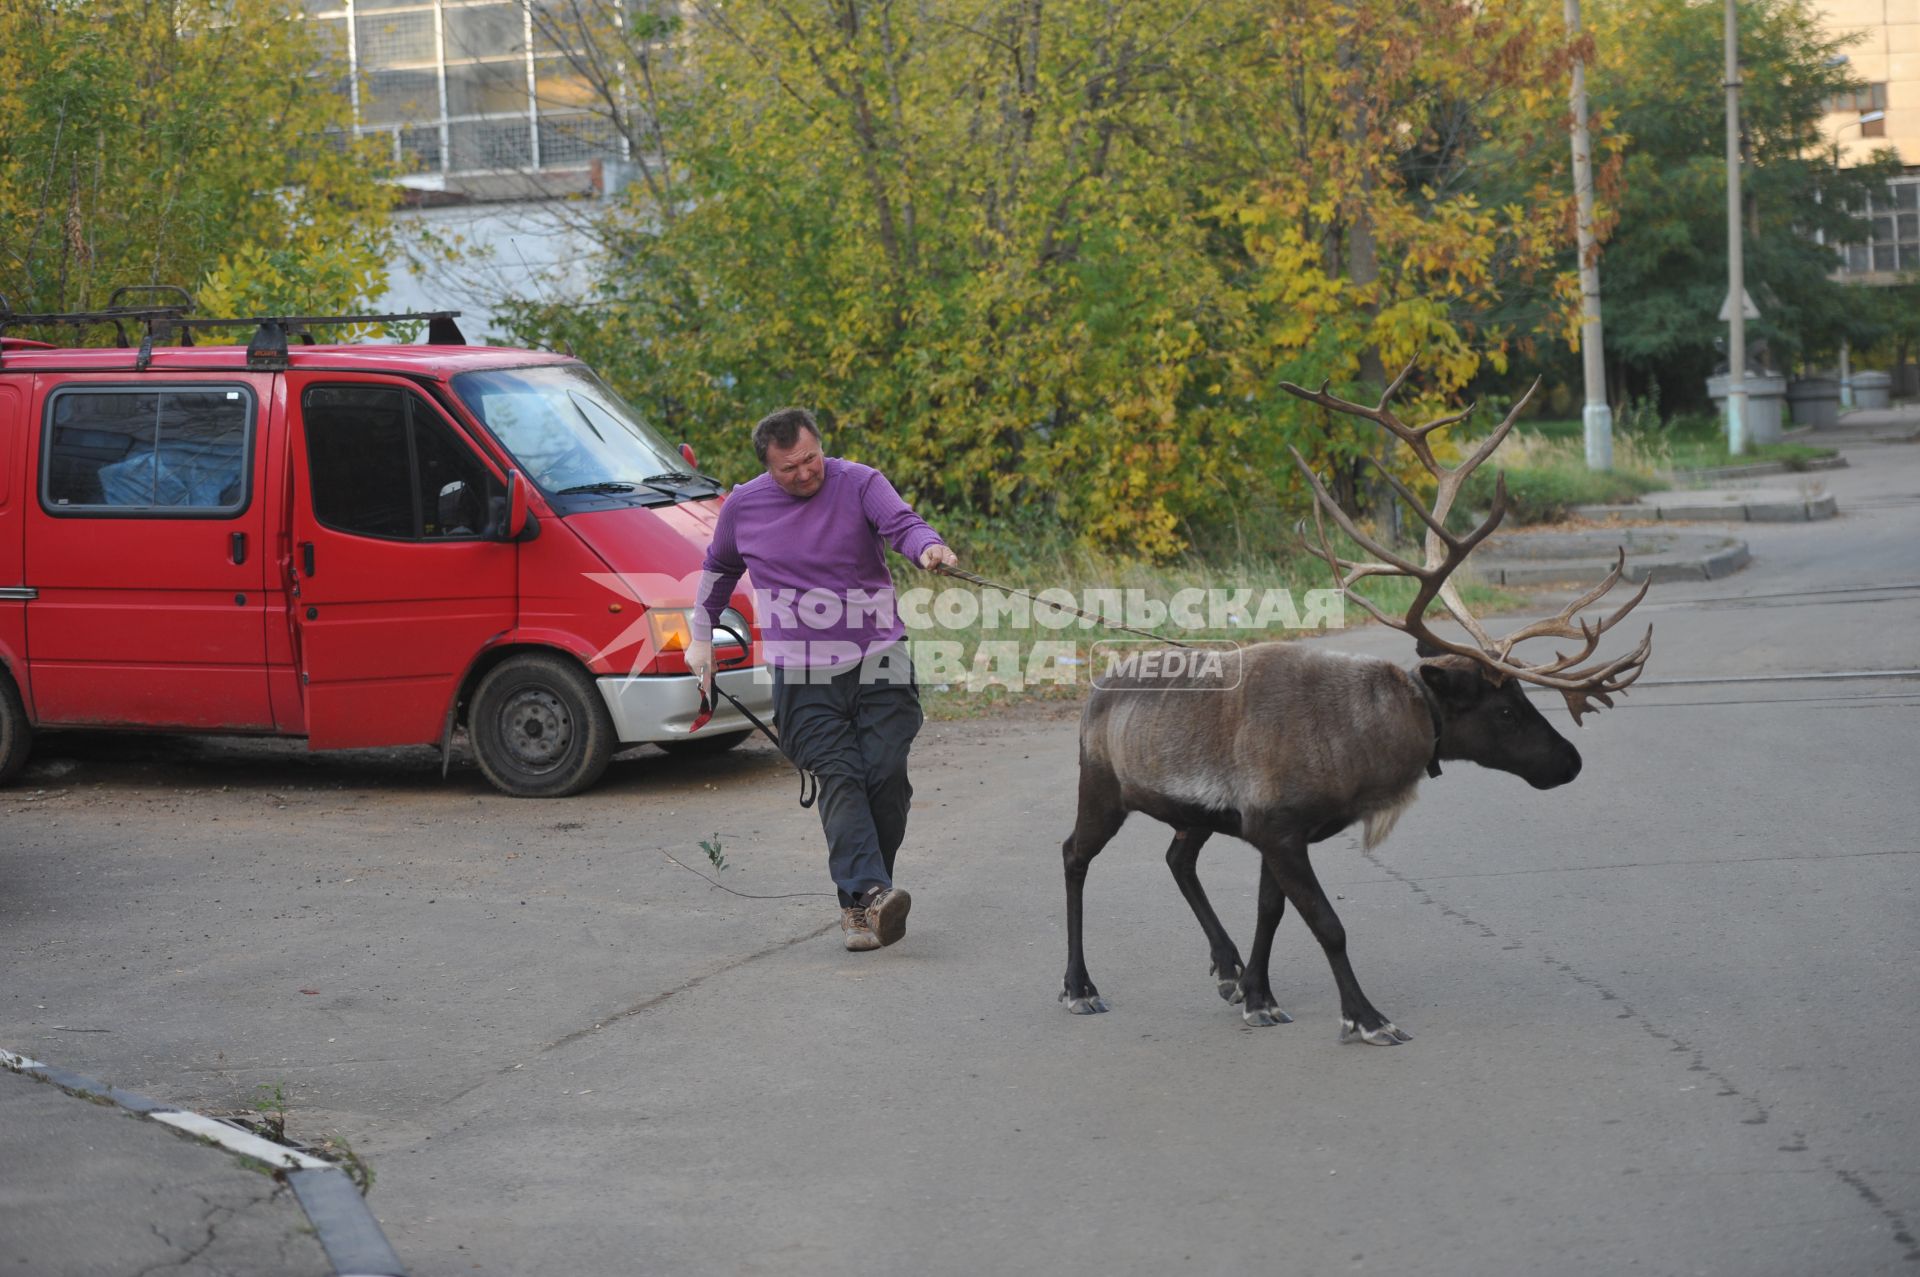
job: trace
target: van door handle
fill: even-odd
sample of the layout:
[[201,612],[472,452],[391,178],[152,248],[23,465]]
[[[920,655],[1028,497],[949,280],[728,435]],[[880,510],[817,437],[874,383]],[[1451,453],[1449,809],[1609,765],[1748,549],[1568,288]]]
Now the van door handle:
[[299,542],[303,572],[309,578],[315,574],[315,550],[314,543],[310,541]]
[[235,532],[230,535],[230,562],[237,566],[245,563],[247,555],[247,534],[243,532]]

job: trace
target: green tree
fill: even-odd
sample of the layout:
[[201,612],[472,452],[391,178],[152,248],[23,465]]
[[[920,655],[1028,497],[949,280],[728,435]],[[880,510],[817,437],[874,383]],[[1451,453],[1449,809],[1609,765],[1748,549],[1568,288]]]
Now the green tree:
[[[925,8],[872,1],[660,4],[657,19],[612,25],[603,0],[564,0],[542,20],[579,22],[603,53],[575,60],[643,161],[623,207],[602,229],[615,264],[590,307],[522,307],[522,336],[574,348],[607,370],[663,428],[701,444],[720,466],[738,465],[738,425],[783,402],[825,406],[831,449],[882,465],[920,500],[993,514],[1041,505],[1097,542],[1150,556],[1171,552],[1243,511],[1297,498],[1287,442],[1322,456],[1338,436],[1273,387],[1277,379],[1351,378],[1421,353],[1439,393],[1456,387],[1509,339],[1474,318],[1511,286],[1551,293],[1561,185],[1528,182],[1564,162],[1565,140],[1546,104],[1565,51],[1539,32],[1543,0],[1353,0],[1336,6],[1257,0],[957,0]],[[1498,207],[1482,203],[1487,147],[1499,141],[1510,161]]]
[[[1272,124],[1263,148],[1271,164],[1230,208],[1247,241],[1271,364],[1378,387],[1408,362],[1419,363],[1432,410],[1486,369],[1505,371],[1513,346],[1565,329],[1576,297],[1570,272],[1553,270],[1558,251],[1571,236],[1571,191],[1565,179],[1568,152],[1562,118],[1569,55],[1554,8],[1527,2],[1467,5],[1445,0],[1349,0],[1334,5],[1285,0],[1271,7],[1269,47],[1258,73],[1274,92],[1261,117]],[[1344,503],[1355,504],[1361,454],[1384,451],[1379,431],[1313,411],[1319,457],[1333,463]]]
[[202,284],[222,306],[350,307],[382,291],[393,194],[377,155],[349,141],[349,103],[312,30],[284,0],[90,0],[85,3],[7,0],[0,4],[0,289],[17,312],[101,307],[122,284]]
[[[1717,11],[1686,0],[1609,0],[1590,8],[1599,58],[1592,81],[1595,101],[1629,138],[1616,229],[1602,256],[1606,341],[1616,401],[1657,388],[1668,407],[1704,401],[1704,379],[1724,358],[1725,325],[1715,319],[1727,292],[1722,25]],[[1842,337],[1869,338],[1870,317],[1849,289],[1829,277],[1837,265],[1834,246],[1858,239],[1864,196],[1893,170],[1892,157],[1847,170],[1819,130],[1827,99],[1857,83],[1841,57],[1848,42],[1824,33],[1808,0],[1747,0],[1740,12],[1746,280],[1763,317],[1748,326],[1749,341],[1765,341],[1773,364],[1784,370],[1799,358],[1829,355]]]

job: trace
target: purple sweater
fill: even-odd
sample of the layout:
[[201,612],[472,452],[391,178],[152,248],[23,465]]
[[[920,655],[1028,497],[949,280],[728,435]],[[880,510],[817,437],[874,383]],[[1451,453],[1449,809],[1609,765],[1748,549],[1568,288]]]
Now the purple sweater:
[[887,543],[917,565],[925,548],[942,540],[902,499],[883,474],[869,466],[828,457],[822,486],[810,498],[793,498],[764,473],[733,489],[722,506],[706,556],[692,626],[695,639],[706,640],[744,572],[752,575],[755,610],[768,663],[785,668],[843,668],[898,641],[903,635],[884,554]]

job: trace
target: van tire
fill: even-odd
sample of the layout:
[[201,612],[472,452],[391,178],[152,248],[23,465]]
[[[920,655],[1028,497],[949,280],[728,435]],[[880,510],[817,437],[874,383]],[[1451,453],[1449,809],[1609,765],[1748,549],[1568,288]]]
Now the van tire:
[[33,732],[18,691],[8,674],[0,666],[0,785],[9,782],[24,768],[31,748]]
[[725,753],[742,744],[753,734],[751,729],[702,735],[656,742],[661,749],[674,756],[689,758],[710,757]]
[[501,792],[513,797],[554,798],[578,794],[601,778],[615,748],[615,732],[610,714],[596,684],[576,662],[558,655],[525,654],[508,658],[484,675],[475,692],[468,715],[468,733],[482,772]]

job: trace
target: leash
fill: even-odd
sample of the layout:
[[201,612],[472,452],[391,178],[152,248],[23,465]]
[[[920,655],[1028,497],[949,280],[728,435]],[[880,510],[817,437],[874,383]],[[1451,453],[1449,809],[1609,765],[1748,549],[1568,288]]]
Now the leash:
[[[799,801],[803,809],[811,808],[818,798],[818,779],[815,774],[801,767],[786,754],[773,730],[739,700],[717,683],[718,659],[716,655],[716,667],[712,690],[731,704],[786,757],[801,777],[801,793]],[[700,694],[700,709],[688,730],[689,737],[708,724],[717,708],[703,685]],[[752,663],[750,641],[730,626],[715,624],[713,630],[727,633],[738,641],[743,651],[743,656],[727,667],[736,668]]]
[[[1053,600],[1042,598],[1022,589],[999,583],[952,565],[940,564],[931,569],[936,573],[1023,598],[1071,615],[1106,629],[1132,633],[1175,648],[1191,648],[1191,644],[1181,642],[1147,630],[1126,625]],[[717,683],[717,668],[712,690],[732,705],[794,765],[801,778],[800,806],[811,809],[818,797],[818,777],[800,766],[785,753],[775,732],[739,700]],[[689,737],[707,725],[717,707],[704,686],[700,694],[700,709],[689,728]],[[728,634],[738,641],[743,651],[743,656],[726,668],[737,668],[751,663],[750,641],[731,626],[715,624],[713,630]]]
[[1136,634],[1173,647],[1186,648],[1192,646],[1146,630],[1125,625],[1052,600],[1041,598],[1024,590],[998,583],[951,565],[937,565],[933,571],[978,585],[1022,597],[1091,622],[1103,628]]

